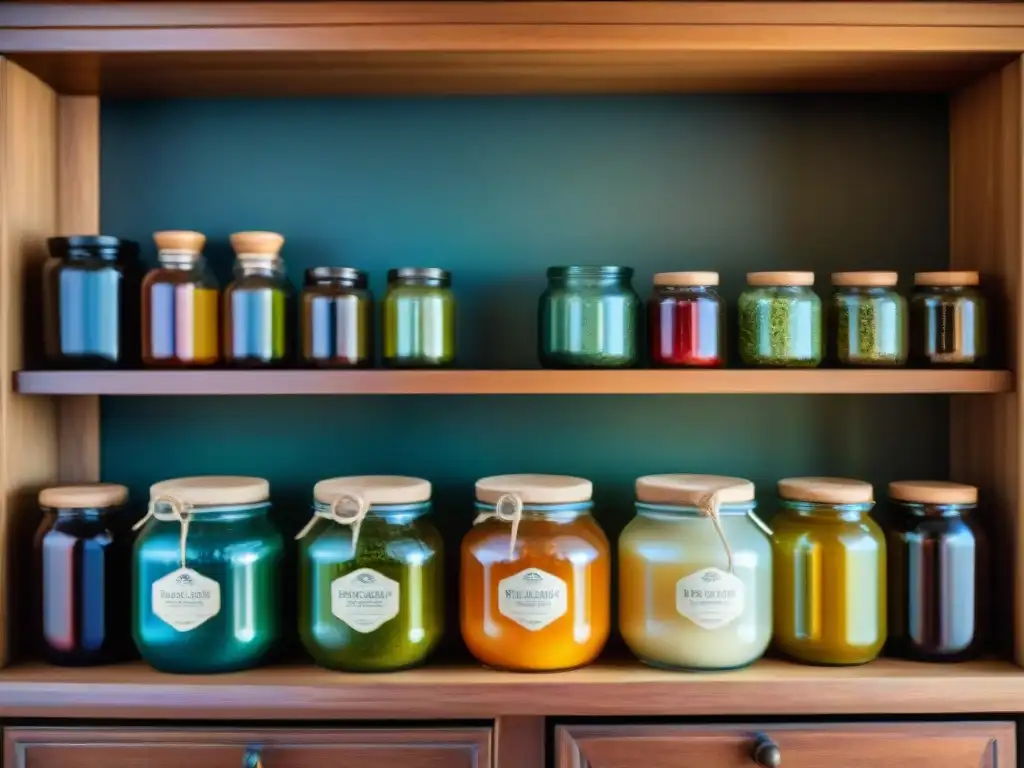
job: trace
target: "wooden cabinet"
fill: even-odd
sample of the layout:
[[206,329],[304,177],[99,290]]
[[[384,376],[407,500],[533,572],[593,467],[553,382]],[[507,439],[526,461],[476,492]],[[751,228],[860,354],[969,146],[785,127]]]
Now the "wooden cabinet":
[[783,765],[787,768],[907,768],[1012,768],[1015,764],[1014,724],[1009,722],[976,722],[972,723],[816,725],[682,726],[645,726],[559,727],[556,731],[556,768],[746,768]]

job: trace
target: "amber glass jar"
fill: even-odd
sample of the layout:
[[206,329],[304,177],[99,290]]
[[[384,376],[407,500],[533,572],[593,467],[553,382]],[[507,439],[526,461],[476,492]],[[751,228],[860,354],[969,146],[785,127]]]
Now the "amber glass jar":
[[236,367],[268,367],[281,366],[288,362],[292,353],[294,323],[292,315],[294,291],[286,276],[284,262],[279,253],[285,240],[281,235],[269,232],[241,232],[231,235],[232,246],[236,252],[235,276],[224,292],[224,357],[226,362]]
[[489,667],[519,671],[554,671],[582,666],[592,661],[602,650],[610,631],[610,550],[607,538],[591,514],[592,483],[579,478],[545,475],[507,475],[481,479],[476,485],[477,515],[473,528],[463,540],[461,554],[461,626],[463,638],[473,656]]
[[300,302],[301,346],[301,361],[307,365],[318,367],[366,367],[372,365],[373,347],[373,300],[367,285],[366,272],[348,267],[317,267],[306,270],[305,283]]
[[886,550],[883,532],[868,515],[874,504],[871,484],[860,481],[838,478],[794,478],[779,481],[779,513],[772,519],[774,572],[774,643],[779,651],[796,661],[826,665],[851,665],[872,661],[882,649],[886,636]]

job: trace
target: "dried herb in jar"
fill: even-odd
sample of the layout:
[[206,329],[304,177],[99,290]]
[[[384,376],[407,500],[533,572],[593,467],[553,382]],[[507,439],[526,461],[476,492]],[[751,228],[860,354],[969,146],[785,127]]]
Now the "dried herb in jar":
[[832,299],[832,317],[835,324],[835,344],[830,356],[842,365],[880,366],[904,364],[907,356],[907,311],[905,299],[896,292],[898,276],[896,272],[851,272],[833,274],[832,279],[836,289]]
[[739,303],[739,342],[741,359],[748,365],[785,367],[814,367],[821,362],[821,302],[805,280],[814,278],[798,278],[804,282],[789,284],[759,281],[766,280],[798,279],[793,275],[807,275],[811,273],[753,273],[747,277],[750,282],[753,275],[761,276],[776,275],[781,277],[760,277],[741,295]]

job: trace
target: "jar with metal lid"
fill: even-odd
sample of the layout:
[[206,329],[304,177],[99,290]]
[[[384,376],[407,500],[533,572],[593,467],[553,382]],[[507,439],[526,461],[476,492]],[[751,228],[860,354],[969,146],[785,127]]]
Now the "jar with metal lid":
[[286,277],[284,262],[279,253],[285,239],[281,235],[269,232],[242,232],[231,235],[231,243],[236,253],[235,276],[224,292],[224,358],[229,364],[245,367],[281,366],[290,359],[291,352],[293,319],[291,310],[295,291]]
[[306,271],[304,288],[300,299],[301,347],[301,361],[319,367],[366,367],[373,364],[373,303],[365,272],[350,267],[316,267]]
[[648,323],[651,361],[655,366],[676,367],[719,367],[725,365],[725,304],[718,293],[719,276],[717,272],[674,272],[655,274],[654,279],[654,293],[648,304]]
[[774,647],[792,659],[810,664],[833,665],[861,664],[876,659],[886,639],[886,549],[883,531],[868,515],[874,505],[872,485],[858,480],[808,477],[779,480],[779,511],[772,520],[774,575]]
[[124,590],[130,574],[130,544],[119,533],[116,517],[127,499],[128,489],[122,485],[98,483],[94,484],[47,488],[39,493],[39,504],[44,517],[35,535],[36,587],[36,606],[43,656],[49,663],[72,666],[105,664],[123,660],[131,655],[130,613]]
[[688,670],[725,670],[747,666],[763,655],[772,637],[772,554],[769,530],[755,514],[754,487],[752,482],[737,478],[702,475],[672,474],[641,477],[636,482],[636,516],[626,527],[619,538],[619,628],[625,642],[636,656],[651,666]]
[[930,481],[900,481],[889,484],[889,507],[885,522],[888,563],[889,640],[886,649],[889,654],[927,661],[961,661],[979,655],[987,641],[990,579],[988,569],[990,553],[987,539],[975,516],[978,494],[977,487],[957,483]]
[[135,543],[133,561],[133,632],[136,645],[145,660],[160,671],[180,673],[212,673],[255,668],[272,654],[281,635],[279,589],[284,548],[282,538],[267,516],[271,507],[268,481],[257,478],[228,476],[177,478],[152,485],[148,514],[134,526],[142,529]]
[[912,362],[921,365],[952,366],[969,366],[984,363],[988,350],[987,302],[981,290],[979,273],[974,271],[947,271],[943,272],[923,272],[915,274],[915,289],[911,299],[911,337],[910,354]]
[[754,272],[747,275],[748,288],[741,295],[739,301],[739,351],[743,363],[750,366],[777,367],[817,367],[822,360],[821,301],[813,290],[814,272],[785,271],[781,272]]
[[151,366],[196,367],[213,365],[219,361],[219,308],[220,296],[219,287],[202,254],[205,238],[201,233],[188,231],[165,231],[154,233],[154,240],[158,249],[159,266],[148,273],[142,282],[142,355],[144,364]]
[[549,268],[547,272],[548,286],[540,298],[538,327],[539,331],[539,354],[541,365],[548,368],[623,368],[636,366],[640,360],[639,340],[642,302],[631,285],[633,268],[617,266],[563,266]]
[[583,666],[597,658],[610,633],[610,550],[608,540],[591,513],[592,483],[581,478],[547,475],[505,475],[480,479],[476,485],[477,513],[472,530],[463,539],[461,553],[461,626],[463,639],[474,657],[489,667],[515,671],[555,671]]
[[832,358],[842,365],[857,366],[897,366],[905,364],[908,350],[907,307],[906,302],[896,289],[899,275],[895,272],[845,272],[832,274],[832,282],[835,289],[832,298],[831,315],[835,326]]
[[299,534],[299,635],[308,652],[320,666],[345,671],[376,672],[397,670],[422,664],[442,639],[444,623],[443,541],[428,516],[431,510],[431,484],[423,479],[395,476],[352,476],[320,481],[314,488],[313,518]]
[[450,366],[455,362],[456,352],[455,318],[456,304],[449,271],[437,268],[399,268],[388,271],[388,286],[383,303],[382,319],[384,340],[383,347],[383,363],[388,366],[409,368]]

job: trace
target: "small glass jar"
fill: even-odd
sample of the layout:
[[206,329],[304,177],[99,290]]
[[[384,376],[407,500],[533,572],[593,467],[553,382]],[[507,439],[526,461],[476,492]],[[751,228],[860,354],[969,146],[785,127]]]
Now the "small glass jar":
[[388,271],[388,286],[383,303],[383,361],[386,366],[410,368],[451,366],[455,361],[456,353],[455,321],[456,309],[455,295],[451,288],[451,276],[448,271],[436,268],[399,268]]
[[142,528],[133,550],[133,635],[143,659],[160,671],[190,674],[227,672],[257,667],[272,655],[281,636],[279,587],[282,577],[283,539],[268,517],[270,506],[268,481],[250,477],[212,476],[168,480],[152,485],[149,512],[135,527]]
[[301,358],[304,363],[319,367],[366,367],[372,365],[373,349],[373,298],[367,287],[367,276],[362,270],[345,267],[318,267],[306,270],[304,287],[301,297]]
[[130,573],[129,560],[130,546],[117,532],[116,515],[128,497],[126,486],[110,484],[50,487],[40,492],[39,501],[44,517],[35,537],[37,612],[43,656],[49,663],[72,666],[100,665],[123,660],[131,654],[130,613],[123,591]]
[[101,235],[51,238],[47,241],[51,257],[45,264],[43,277],[44,331],[44,351],[48,363],[56,367],[75,368],[106,368],[130,366],[139,359],[139,283],[138,244],[114,237]]
[[872,485],[861,481],[838,478],[794,478],[779,481],[779,512],[772,520],[774,573],[774,646],[783,654],[799,662],[823,665],[857,665],[876,659],[886,639],[886,550],[883,532],[868,514],[874,505]]
[[911,298],[911,361],[919,365],[952,366],[974,366],[984,363],[988,351],[986,299],[980,289],[980,273],[971,271],[925,272],[915,274],[915,290]]
[[739,337],[740,357],[745,365],[764,367],[817,367],[822,359],[821,324],[821,301],[813,290],[814,276],[812,272],[754,272],[747,275],[748,289],[741,294],[739,301]]
[[719,285],[719,275],[715,272],[675,272],[655,274],[654,279],[654,293],[648,304],[651,361],[655,366],[674,367],[719,367],[725,365],[725,305],[715,288]]
[[763,655],[772,637],[772,554],[768,528],[755,516],[754,484],[738,478],[683,474],[640,477],[636,482],[637,516],[626,526],[619,540],[619,629],[627,645],[640,660],[655,667],[689,670],[725,670],[747,666]]
[[292,339],[292,306],[294,291],[285,274],[284,262],[279,253],[285,239],[280,234],[267,232],[242,232],[231,235],[231,242],[236,253],[235,278],[224,291],[224,358],[230,364],[243,367],[267,367],[284,365],[290,359]]
[[977,487],[946,482],[902,481],[889,484],[889,512],[886,518],[889,635],[887,650],[890,654],[924,661],[960,661],[976,657],[984,648],[988,633],[989,555],[988,541],[974,517],[978,494]]
[[314,488],[314,516],[299,536],[299,632],[302,642],[317,664],[334,670],[376,672],[397,670],[422,664],[438,644],[444,632],[444,607],[443,544],[440,534],[429,520],[431,487],[427,480],[395,476],[356,476],[320,481]]
[[640,361],[639,340],[642,302],[631,285],[633,269],[628,267],[608,266],[565,266],[548,268],[547,272],[548,286],[540,298],[538,327],[539,331],[539,355],[541,365],[548,368],[623,368],[636,366]]
[[579,667],[594,661],[604,646],[610,632],[610,550],[607,538],[591,514],[592,483],[579,478],[547,475],[506,475],[481,479],[476,483],[477,513],[473,529],[463,538],[461,554],[461,626],[463,639],[471,653],[487,667],[516,671],[554,671]]
[[856,366],[899,366],[906,363],[908,350],[906,301],[897,291],[898,274],[894,272],[847,272],[832,274],[832,282],[835,289],[832,300],[831,314],[835,325],[833,358],[841,365]]
[[201,233],[188,231],[166,231],[153,234],[158,250],[159,266],[148,273],[142,282],[142,362],[149,366],[186,367],[201,367],[216,364],[220,358],[219,341],[219,286],[201,253],[206,239]]

